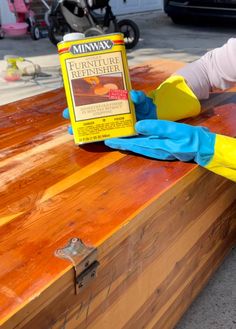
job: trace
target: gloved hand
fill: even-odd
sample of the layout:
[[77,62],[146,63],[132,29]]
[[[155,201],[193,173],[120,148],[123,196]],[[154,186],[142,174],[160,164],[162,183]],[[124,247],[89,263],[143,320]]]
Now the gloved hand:
[[[196,127],[184,124],[161,120],[144,120],[136,123],[136,131],[142,135],[135,137],[110,139],[105,141],[106,145],[112,148],[123,150],[127,150],[150,157],[163,160],[173,160],[178,159],[182,161],[188,161],[192,160],[209,170],[236,182],[236,139],[231,137],[211,133],[207,128],[201,127]],[[69,120],[69,112],[66,108],[62,115]],[[68,130],[70,134],[74,134],[70,126]]]
[[177,121],[186,118],[198,115],[200,112],[201,107],[199,101],[182,76],[172,76],[167,79],[157,88],[149,92],[146,97],[145,92],[139,91],[130,91],[131,98],[135,105],[135,109],[136,113],[137,121],[147,119],[155,119],[157,118],[163,120]]
[[157,89],[150,91],[147,96],[143,91],[138,91],[134,90],[130,91],[131,100],[132,100],[135,106],[135,109],[137,121],[149,119],[163,119],[168,120],[175,121],[197,115],[200,113],[200,104],[198,100],[192,91],[186,83],[182,76],[172,76],[165,80]]
[[197,98],[187,84],[182,76],[171,76],[162,83],[159,87],[154,90],[150,91],[147,96],[143,91],[138,91],[134,90],[130,91],[131,100],[132,100],[135,106],[135,109],[137,121],[148,119],[163,119],[173,121],[175,121],[197,115],[200,113],[200,104]]
[[135,129],[140,136],[127,138],[119,138],[109,139],[105,141],[105,144],[111,148],[131,151],[152,158],[164,160],[174,160],[189,161],[193,160],[202,166],[207,165],[214,155],[214,149],[216,134],[212,133],[206,128],[197,126],[197,127],[181,123],[161,120],[144,120],[136,123]]
[[[70,117],[68,108],[67,108],[65,109],[64,109],[62,114],[63,118],[70,120]],[[68,129],[68,133],[72,135],[73,135],[73,131],[71,126],[69,126]]]
[[138,121],[146,119],[157,119],[157,115],[156,106],[153,102],[153,99],[149,97],[142,91],[131,90],[130,93],[131,99],[133,102],[135,106],[135,110],[137,122]]

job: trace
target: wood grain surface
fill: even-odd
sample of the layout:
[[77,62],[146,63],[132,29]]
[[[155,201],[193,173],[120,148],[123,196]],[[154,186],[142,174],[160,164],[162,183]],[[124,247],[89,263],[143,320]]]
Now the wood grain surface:
[[[90,144],[82,147],[75,146],[72,138],[67,132],[68,122],[62,118],[61,113],[66,106],[64,90],[60,89],[0,107],[1,128],[0,199],[0,323],[6,328],[65,328],[65,306],[73,304],[75,297],[70,286],[73,279],[72,263],[54,257],[55,250],[63,246],[73,237],[79,237],[87,244],[98,248],[101,264],[97,287],[92,286],[97,293],[91,312],[89,328],[108,328],[115,315],[120,319],[116,328],[171,328],[207,280],[235,241],[235,227],[230,220],[235,217],[235,184],[211,173],[191,163],[157,161],[128,153],[123,153],[106,148],[103,143]],[[236,95],[233,89],[227,92],[214,94],[203,105],[203,112],[199,117],[187,120],[190,124],[208,126],[212,131],[236,137]],[[158,86],[162,81],[183,64],[177,62],[160,60],[130,69],[133,88],[148,91]],[[88,328],[86,313],[78,318],[79,308],[89,297],[86,293],[80,297],[83,302],[74,306],[67,320],[69,328]],[[176,244],[186,244],[187,249],[180,247],[178,257],[190,267],[189,272],[182,271],[179,264],[171,271],[173,254],[177,247],[173,244],[171,248],[167,249],[179,234],[180,238]],[[130,281],[136,275],[136,284],[129,284],[119,272],[110,272],[116,254],[122,267],[131,268]],[[106,326],[101,316],[106,308],[106,294],[111,276],[114,281]],[[142,249],[137,243],[148,219],[149,235]],[[145,268],[139,283],[137,273],[135,260],[141,260]],[[179,212],[179,224],[176,231],[171,221],[173,212]],[[156,239],[149,236],[158,231],[158,255],[152,252]],[[134,303],[128,318],[122,320],[122,310]],[[62,315],[60,321],[53,327],[53,313]],[[164,286],[168,288],[156,305],[156,298]],[[157,209],[165,209],[164,217],[167,223],[163,223],[163,210],[158,216]],[[131,250],[129,237],[130,231],[134,232]],[[45,316],[45,308],[48,304],[51,315]],[[132,302],[135,294],[139,299],[139,303]],[[77,315],[77,322],[71,317],[74,311]],[[166,277],[161,276],[164,267]],[[179,282],[184,283],[178,291]],[[168,250],[164,257],[161,251]],[[168,265],[171,275],[168,279]],[[155,222],[151,219],[155,212]],[[161,213],[162,219],[156,220]],[[203,269],[194,271],[194,267]],[[89,310],[85,307],[81,313]],[[181,298],[183,304],[178,304]],[[160,309],[155,313],[154,308]]]

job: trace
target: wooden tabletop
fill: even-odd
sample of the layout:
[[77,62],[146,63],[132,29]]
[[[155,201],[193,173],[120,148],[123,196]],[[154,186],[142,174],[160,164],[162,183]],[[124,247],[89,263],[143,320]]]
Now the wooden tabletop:
[[[63,246],[73,237],[80,237],[86,244],[97,247],[155,199],[176,184],[191,171],[195,170],[197,166],[189,163],[157,161],[128,153],[123,153],[106,148],[103,143],[90,144],[82,147],[75,146],[72,138],[67,132],[68,122],[62,118],[61,113],[66,106],[64,91],[60,89],[0,107],[1,127],[1,138],[0,189],[1,193],[0,242],[0,325],[25,306],[65,273],[73,267],[69,262],[55,257],[55,250]],[[232,136],[236,136],[236,94],[232,91],[215,94],[204,105],[204,111],[198,118],[186,120],[192,124],[204,125],[216,132]],[[177,62],[161,60],[130,69],[133,89],[152,90],[174,71],[183,64]]]

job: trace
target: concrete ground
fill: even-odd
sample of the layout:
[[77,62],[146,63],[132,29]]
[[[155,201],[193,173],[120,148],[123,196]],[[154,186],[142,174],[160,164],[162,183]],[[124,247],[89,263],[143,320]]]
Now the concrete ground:
[[[173,59],[188,62],[195,60],[209,50],[222,45],[231,37],[235,36],[235,32],[236,28],[223,26],[180,26],[174,25],[168,17],[160,11],[155,11],[134,15],[132,15],[132,19],[136,21],[140,29],[141,36],[140,41],[136,48],[128,52],[129,65],[135,65],[151,59],[164,58]],[[177,327],[177,329],[236,329],[236,250],[233,250],[206,287],[186,313]],[[43,72],[49,73],[51,76],[47,78],[39,78],[35,82],[25,77],[23,81],[7,83],[0,77],[0,105],[6,103],[55,88],[62,85],[59,68],[58,56],[56,48],[46,39],[42,39],[38,41],[32,41],[29,36],[17,39],[7,38],[0,40],[0,76],[1,76],[5,66],[3,59],[4,55],[11,54],[25,57],[42,66]]]

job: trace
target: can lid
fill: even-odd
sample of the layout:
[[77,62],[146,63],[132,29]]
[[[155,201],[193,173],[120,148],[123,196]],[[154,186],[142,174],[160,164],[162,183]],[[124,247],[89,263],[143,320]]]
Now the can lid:
[[81,39],[84,39],[85,38],[85,34],[76,32],[72,33],[70,33],[63,36],[63,41],[73,41]]

